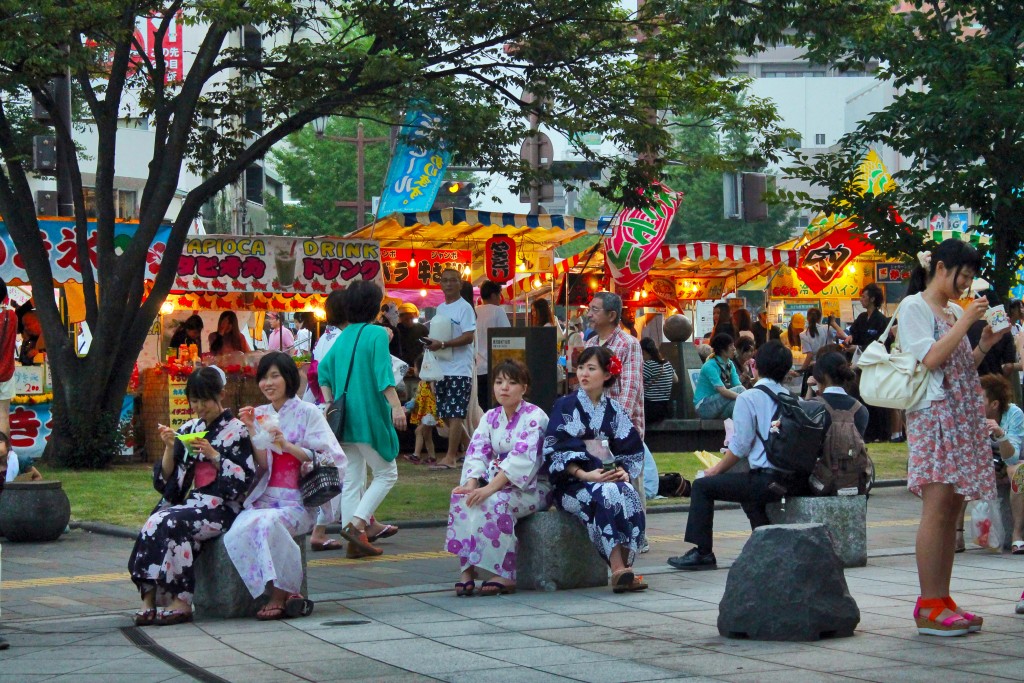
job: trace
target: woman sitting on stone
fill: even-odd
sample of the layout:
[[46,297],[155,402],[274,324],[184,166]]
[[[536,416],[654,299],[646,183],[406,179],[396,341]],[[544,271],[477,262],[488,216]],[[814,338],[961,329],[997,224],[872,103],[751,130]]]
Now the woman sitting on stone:
[[486,413],[474,433],[467,451],[460,485],[452,491],[446,547],[447,551],[459,557],[462,569],[461,579],[455,586],[456,596],[472,596],[478,569],[494,574],[493,580],[483,581],[480,593],[487,596],[516,592],[516,520],[547,507],[548,488],[545,481],[537,481],[543,462],[541,447],[548,418],[538,407],[523,399],[530,385],[530,374],[519,361],[507,360],[495,367],[493,390],[499,406]]
[[[264,356],[258,365],[256,380],[269,405],[241,408],[238,415],[253,435],[254,455],[263,475],[245,502],[245,508],[224,538],[225,549],[254,599],[270,590],[270,600],[257,614],[259,620],[281,619],[285,616],[306,616],[312,612],[313,603],[300,594],[303,576],[300,549],[294,538],[311,532],[316,510],[305,507],[299,482],[303,467],[315,459],[319,462],[336,464],[343,479],[346,463],[345,455],[320,409],[295,397],[300,383],[298,370],[293,358],[284,352],[274,351]],[[332,506],[328,503],[320,508],[326,515],[325,522],[332,522]]]
[[[154,467],[154,485],[163,497],[158,507],[143,526],[129,560],[129,571],[142,596],[142,607],[135,615],[136,625],[167,625],[191,621],[194,584],[193,562],[203,543],[216,538],[226,531],[239,513],[256,468],[247,427],[223,407],[224,375],[218,368],[201,368],[190,375],[186,384],[186,395],[191,411],[198,416],[183,425],[176,433],[168,427],[158,424],[160,436],[165,445],[162,458]],[[178,436],[204,432],[204,437],[191,439],[187,447]],[[167,608],[157,613],[157,604],[165,604]]]
[[736,350],[733,338],[727,334],[717,334],[711,340],[710,345],[713,355],[704,362],[697,380],[694,393],[695,410],[701,419],[722,419],[731,418],[737,395],[745,391],[733,360]]
[[577,392],[560,398],[553,407],[544,443],[544,453],[555,505],[582,520],[594,545],[612,569],[612,587],[615,593],[644,590],[649,586],[631,568],[645,528],[645,516],[638,494],[629,481],[640,477],[645,448],[622,405],[607,396],[605,390],[615,382],[622,370],[622,362],[603,346],[585,348],[577,362],[577,375],[580,387]]

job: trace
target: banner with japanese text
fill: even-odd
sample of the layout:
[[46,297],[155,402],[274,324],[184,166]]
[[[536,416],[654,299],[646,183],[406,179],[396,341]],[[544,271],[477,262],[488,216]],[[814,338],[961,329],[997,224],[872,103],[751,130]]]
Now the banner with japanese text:
[[[400,138],[389,165],[385,186],[376,215],[385,216],[395,212],[428,212],[432,207],[444,177],[444,171],[450,156],[442,142],[438,151],[418,147]],[[423,141],[441,121],[439,117],[417,109],[412,109],[407,114],[403,124],[405,137]]]
[[178,265],[177,274],[172,290],[180,291],[311,293],[325,293],[358,280],[373,280],[383,285],[379,242],[321,237],[308,239],[260,235],[251,237],[224,235],[208,235],[188,239]]
[[642,208],[624,209],[617,216],[612,226],[610,237],[605,239],[606,262],[617,285],[626,289],[632,289],[640,285],[655,262],[682,196],[662,184],[655,184],[644,193],[653,193],[652,203]]
[[842,274],[845,267],[861,254],[871,250],[872,246],[860,236],[852,232],[850,226],[836,228],[824,236],[813,241],[805,248],[802,260],[797,272],[802,282],[814,293],[821,293],[830,282]]
[[440,287],[439,283],[441,274],[446,268],[454,268],[462,274],[467,266],[472,266],[472,250],[446,249],[403,249],[381,248],[381,261],[383,268],[385,285],[390,289],[435,289]]

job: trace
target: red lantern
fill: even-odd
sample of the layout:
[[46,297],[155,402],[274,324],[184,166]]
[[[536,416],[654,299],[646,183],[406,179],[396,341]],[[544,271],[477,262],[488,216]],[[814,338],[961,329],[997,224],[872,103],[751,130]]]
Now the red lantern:
[[487,240],[485,246],[485,277],[489,280],[500,284],[508,282],[514,275],[516,259],[516,246],[513,238],[506,235],[495,235]]

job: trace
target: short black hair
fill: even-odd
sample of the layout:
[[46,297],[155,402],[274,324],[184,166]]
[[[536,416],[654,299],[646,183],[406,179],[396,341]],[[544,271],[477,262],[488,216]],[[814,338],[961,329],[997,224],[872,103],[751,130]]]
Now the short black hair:
[[504,376],[516,383],[527,386],[531,385],[531,377],[528,369],[525,364],[520,361],[512,359],[506,359],[497,365],[493,370],[492,375],[495,380],[500,376]]
[[745,336],[741,336],[736,343],[736,348],[737,354],[740,354],[755,350],[755,341]]
[[348,286],[346,300],[347,315],[349,323],[369,323],[374,321],[380,313],[383,296],[383,291],[375,282],[366,280],[357,280]]
[[204,322],[200,315],[196,314],[193,314],[183,322],[183,329],[188,330],[203,330],[204,326]]
[[755,366],[759,375],[780,383],[784,380],[792,368],[793,358],[792,353],[788,347],[778,340],[771,340],[762,345],[758,350],[755,360]]
[[347,303],[347,290],[343,288],[333,289],[327,297],[325,301],[325,315],[327,324],[337,327],[347,323],[348,322]]
[[873,306],[877,309],[880,309],[884,303],[884,295],[883,291],[879,285],[875,283],[870,283],[864,287],[863,292],[868,294]]
[[[613,355],[605,346],[591,346],[584,349],[579,356],[576,362],[577,368],[593,358],[597,361],[602,370],[608,373],[610,364]],[[603,383],[606,389],[611,386],[618,380],[618,376],[613,375]]]
[[733,337],[726,333],[718,333],[710,341],[710,345],[715,355],[719,355],[734,343]]
[[261,358],[256,373],[257,382],[261,381],[268,373],[271,368],[276,367],[285,381],[286,396],[293,398],[297,393],[300,381],[298,369],[293,358],[289,355],[280,351],[272,351]]
[[211,367],[202,367],[191,373],[187,378],[185,391],[186,397],[190,400],[219,400],[224,388],[224,383],[219,372]]
[[500,285],[490,280],[485,280],[480,287],[480,296],[485,301],[496,294],[500,294],[502,289]]

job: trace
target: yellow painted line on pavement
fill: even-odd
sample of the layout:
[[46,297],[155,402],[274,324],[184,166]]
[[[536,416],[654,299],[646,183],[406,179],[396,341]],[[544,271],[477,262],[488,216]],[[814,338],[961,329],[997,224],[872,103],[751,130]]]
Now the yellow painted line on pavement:
[[[93,574],[14,580],[4,580],[0,586],[0,591],[84,584],[130,581],[130,575],[126,572],[115,572],[111,573]],[[337,557],[310,559],[306,564],[311,567],[357,566],[369,563],[390,562],[398,562],[452,558],[451,554],[441,551],[428,551],[395,554],[356,559]],[[869,522],[867,528],[911,527],[919,525],[918,519]],[[716,532],[713,537],[721,539],[739,539],[749,537],[750,531],[732,531]],[[683,534],[650,536],[648,540],[654,543],[678,542],[683,540]]]

